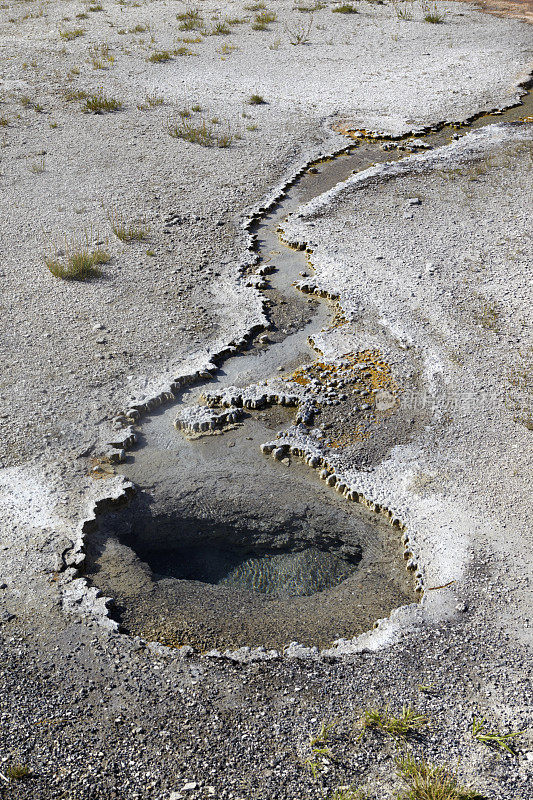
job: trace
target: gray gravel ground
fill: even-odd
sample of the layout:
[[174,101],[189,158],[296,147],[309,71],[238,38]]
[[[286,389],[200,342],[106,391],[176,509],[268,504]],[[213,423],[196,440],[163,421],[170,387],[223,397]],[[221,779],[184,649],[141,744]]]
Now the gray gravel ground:
[[[428,730],[410,744],[413,752],[458,768],[460,778],[496,800],[530,800],[533,796],[531,724],[530,460],[531,438],[530,241],[531,131],[504,128],[460,144],[446,162],[430,158],[421,168],[355,181],[288,222],[286,236],[313,243],[316,279],[323,288],[340,292],[343,308],[360,302],[388,343],[401,372],[400,350],[407,344],[423,363],[433,419],[413,442],[399,446],[363,477],[339,453],[335,466],[380,502],[399,511],[412,533],[428,589],[454,580],[452,588],[429,592],[416,618],[400,613],[382,635],[340,656],[237,664],[149,646],[102,626],[104,601],[82,595],[75,614],[64,613],[60,593],[75,575],[63,562],[96,498],[122,492],[122,479],[93,480],[90,459],[116,411],[135,398],[155,393],[176,374],[187,374],[264,320],[260,295],[240,278],[237,267],[245,251],[242,216],[310,158],[340,148],[346,139],[331,132],[331,122],[394,134],[510,104],[531,62],[531,29],[519,22],[485,16],[465,4],[438,4],[446,13],[443,25],[424,23],[422,5],[413,3],[414,21],[397,19],[397,4],[358,3],[358,15],[335,14],[330,5],[313,12],[308,44],[292,46],[289,38],[312,18],[283,1],[269,4],[278,17],[263,30],[252,30],[254,13],[236,2],[220,6],[205,0],[200,9],[209,31],[225,17],[246,19],[224,36],[179,30],[184,4],[122,2],[109,4],[6,2],[0,10],[0,173],[2,226],[0,376],[0,797],[14,798],[319,798],[351,782],[366,787],[372,800],[394,797],[394,742],[370,733],[357,743],[352,728],[366,706],[416,704],[430,719]],[[43,256],[64,257],[65,241],[104,247],[112,257],[99,279],[67,283],[50,275]],[[486,716],[491,729],[527,731],[516,742],[517,756],[492,750],[471,738],[472,715]],[[207,148],[169,136],[167,124],[202,119],[215,135],[233,137],[228,148]],[[308,767],[309,737],[324,720],[337,720],[328,757],[313,780]],[[116,113],[84,114],[72,93],[99,89],[124,104]],[[359,330],[324,332],[319,344],[332,356],[365,340]],[[109,217],[146,226],[147,239],[124,244],[113,233]],[[147,61],[151,54],[184,47],[193,52],[160,64]],[[29,767],[30,776],[16,781],[10,769],[17,763]],[[264,106],[246,103],[253,91],[265,96]]]

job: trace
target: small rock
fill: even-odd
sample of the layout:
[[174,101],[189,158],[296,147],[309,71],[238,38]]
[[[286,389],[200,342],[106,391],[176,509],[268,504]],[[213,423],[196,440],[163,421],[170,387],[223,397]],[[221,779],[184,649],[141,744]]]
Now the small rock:
[[197,782],[191,781],[192,782],[188,782],[182,787],[182,791],[184,791],[195,790],[198,786]]
[[461,612],[466,612],[468,608],[467,604],[464,602],[459,602],[455,607],[456,611]]
[[410,206],[416,206],[421,205],[421,202],[420,198],[415,197],[411,198],[407,198],[407,204]]

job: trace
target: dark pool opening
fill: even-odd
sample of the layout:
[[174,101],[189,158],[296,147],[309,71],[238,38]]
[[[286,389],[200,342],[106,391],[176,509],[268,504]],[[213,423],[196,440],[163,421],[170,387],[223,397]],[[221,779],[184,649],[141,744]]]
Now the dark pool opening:
[[299,549],[282,549],[262,548],[258,550],[244,546],[230,547],[226,544],[219,544],[201,540],[195,544],[162,552],[154,551],[143,558],[153,571],[155,579],[166,577],[231,587],[277,597],[288,596],[306,596],[336,585],[346,579],[356,569],[361,557],[360,549],[340,544],[332,551],[310,546]]
[[240,492],[218,481],[198,489],[191,481],[163,502],[147,492],[139,492],[126,509],[100,517],[98,529],[88,537],[86,545],[86,576],[115,602],[112,612],[124,631],[173,646],[189,644],[201,649],[247,646],[283,647],[289,641],[324,645],[336,638],[350,636],[369,628],[374,620],[414,598],[412,580],[402,557],[401,544],[394,530],[378,517],[329,493],[321,484],[300,484],[297,472],[294,479],[273,493],[258,485]]

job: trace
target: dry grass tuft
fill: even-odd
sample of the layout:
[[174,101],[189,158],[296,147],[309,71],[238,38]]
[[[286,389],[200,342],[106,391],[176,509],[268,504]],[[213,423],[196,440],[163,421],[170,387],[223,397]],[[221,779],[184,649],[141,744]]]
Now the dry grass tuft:
[[358,12],[354,5],[350,3],[344,3],[332,9],[332,13],[353,14],[359,13]]
[[64,40],[69,41],[73,40],[82,36],[85,34],[85,30],[78,28],[79,29],[59,31],[60,38]]
[[82,108],[83,113],[92,113],[99,114],[119,111],[123,107],[121,102],[115,98],[104,95],[102,88],[96,92],[86,95]]
[[398,796],[398,800],[485,800],[485,796],[474,790],[458,786],[457,775],[446,767],[432,765],[424,760],[417,761],[410,754],[397,760],[398,774],[406,786]]
[[217,133],[208,124],[205,120],[198,124],[196,124],[186,117],[182,117],[182,119],[177,123],[169,121],[167,129],[170,136],[184,140],[194,144],[198,144],[204,147],[211,147],[226,148],[230,146],[233,140],[231,133]]
[[85,281],[101,275],[100,265],[107,264],[111,259],[110,254],[100,246],[91,246],[89,233],[86,231],[81,241],[79,239],[65,240],[65,246],[60,256],[50,257],[45,257],[45,263],[50,272],[56,277],[66,280],[79,281]]
[[147,60],[151,63],[162,63],[170,61],[172,57],[170,52],[166,50],[156,51],[151,54],[150,55]]
[[30,770],[28,766],[19,763],[15,763],[8,766],[6,770],[6,774],[9,781],[15,781],[24,780],[30,776]]
[[139,223],[125,220],[123,216],[117,211],[113,211],[108,216],[113,232],[118,239],[124,242],[142,241],[147,239],[149,232],[147,227]]

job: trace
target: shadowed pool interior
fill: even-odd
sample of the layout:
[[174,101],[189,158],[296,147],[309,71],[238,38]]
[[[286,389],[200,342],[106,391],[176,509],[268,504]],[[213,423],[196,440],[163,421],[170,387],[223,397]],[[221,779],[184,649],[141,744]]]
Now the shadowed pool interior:
[[137,550],[138,554],[151,568],[155,577],[173,577],[181,580],[196,581],[251,591],[275,597],[310,595],[342,582],[355,570],[360,559],[360,549],[339,543],[338,550],[332,551],[311,546],[300,549],[272,549],[264,546],[256,549],[244,544],[231,546],[226,529],[221,529],[225,536],[218,543],[200,535],[198,544],[173,548],[171,553],[163,550],[147,553]]
[[[399,533],[381,517],[331,491],[308,466],[293,458],[288,465],[260,455],[257,445],[272,433],[258,415],[250,416],[238,429],[190,441],[164,424],[164,414],[151,416],[145,423],[150,435],[150,457],[138,460],[127,469],[145,488],[137,493],[126,509],[101,516],[98,529],[87,540],[86,576],[107,595],[114,598],[113,614],[125,631],[170,645],[190,644],[199,649],[233,648],[245,645],[281,648],[291,641],[326,646],[338,637],[350,637],[371,628],[374,621],[400,605],[416,601],[413,574],[406,569]],[[150,472],[151,486],[145,479],[145,469]]]

